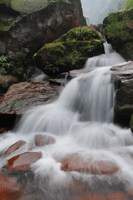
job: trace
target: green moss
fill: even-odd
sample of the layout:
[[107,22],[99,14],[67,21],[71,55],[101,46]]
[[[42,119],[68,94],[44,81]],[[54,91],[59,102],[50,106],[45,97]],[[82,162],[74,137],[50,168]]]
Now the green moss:
[[78,27],[74,28],[67,32],[68,33],[62,36],[58,39],[54,41],[54,43],[59,42],[67,42],[74,41],[72,42],[77,41],[86,41],[94,39],[101,39],[98,34],[97,31],[93,30],[88,29],[90,28],[84,27]]
[[0,111],[11,109],[15,109],[23,107],[31,103],[35,102],[35,99],[31,99],[33,98],[29,99],[26,99],[19,101],[16,102],[15,100],[11,100],[2,104],[0,107]]

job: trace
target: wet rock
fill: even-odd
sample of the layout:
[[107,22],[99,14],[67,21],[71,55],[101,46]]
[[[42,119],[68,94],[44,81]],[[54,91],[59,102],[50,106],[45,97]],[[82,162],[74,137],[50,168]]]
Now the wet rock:
[[22,146],[25,144],[26,144],[26,142],[22,140],[19,140],[19,141],[10,146],[5,153],[6,154],[10,154],[17,150]]
[[117,191],[119,192],[115,191],[117,192],[107,193],[105,192],[100,194],[90,193],[85,192],[81,194],[78,194],[78,196],[67,199],[70,200],[128,200],[128,198],[127,198],[125,193],[123,192]]
[[22,189],[21,189],[19,184],[18,184],[16,179],[13,177],[12,177],[5,175],[0,174],[0,199],[3,200],[17,200],[21,197],[22,193]]
[[26,111],[29,106],[34,106],[44,104],[45,102],[49,102],[53,100],[58,97],[59,91],[59,86],[51,85],[50,85],[48,81],[41,81],[43,82],[35,83],[31,83],[23,82],[16,84],[12,85],[7,92],[3,97],[2,101],[0,104],[0,115],[6,115],[4,114],[10,115],[17,114],[22,114]]
[[54,144],[56,141],[54,137],[47,135],[46,135],[39,134],[35,135],[35,142],[36,146],[41,146],[39,147],[51,144]]
[[31,164],[37,161],[38,160],[42,157],[42,153],[40,152],[26,152],[24,153],[23,153],[11,158],[11,159],[8,160],[8,164],[5,167],[10,170],[12,171],[17,170],[25,171],[30,169],[30,164]]
[[115,163],[107,161],[97,161],[93,162],[90,160],[85,160],[77,154],[71,154],[73,155],[69,155],[65,158],[60,161],[62,163],[61,170],[68,172],[73,171],[77,171],[82,173],[83,172],[94,174],[101,175],[103,174],[110,175],[114,173],[118,172],[119,168],[118,167]]

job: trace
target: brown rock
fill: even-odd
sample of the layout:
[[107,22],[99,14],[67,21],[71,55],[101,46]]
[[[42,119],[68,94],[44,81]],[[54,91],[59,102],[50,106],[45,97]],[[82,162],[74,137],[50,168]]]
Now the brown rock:
[[87,192],[89,193],[84,193],[79,195],[75,197],[69,198],[69,200],[127,200],[126,194],[122,192],[117,191],[119,192],[106,193],[100,194],[95,194],[91,193]]
[[30,164],[34,163],[35,162],[42,157],[42,153],[40,152],[25,152],[25,153],[17,155],[18,156],[12,157],[12,158],[8,160],[8,163],[6,167],[7,168],[10,170],[19,170],[24,171],[29,170],[30,166]]
[[67,172],[71,171],[86,172],[88,173],[100,175],[105,174],[110,175],[117,172],[119,169],[117,165],[116,167],[116,164],[112,162],[106,161],[98,161],[92,162],[91,160],[87,160],[85,161],[77,154],[71,154],[73,155],[69,155],[65,158],[60,161],[62,163],[61,170],[63,170]]
[[26,142],[22,140],[19,140],[19,141],[10,146],[5,153],[6,154],[10,154],[17,150],[18,149],[23,145],[27,143]]
[[2,175],[1,173],[0,178],[0,200],[18,200],[22,193],[22,189],[21,189],[19,184],[18,184],[16,179],[13,177],[8,176],[6,175]]
[[54,137],[47,135],[46,135],[39,134],[35,135],[35,142],[36,146],[40,146],[40,147],[45,145],[54,144],[56,140],[55,139]]
[[31,106],[35,106],[40,105],[45,103],[43,102],[47,102],[51,101],[57,97],[59,93],[59,86],[51,85],[50,85],[48,81],[41,81],[43,82],[35,83],[31,83],[23,82],[15,84],[10,87],[8,91],[3,97],[2,101],[0,104],[0,114],[4,116],[5,116],[5,114],[11,115],[16,114],[23,114],[27,109],[27,107]]

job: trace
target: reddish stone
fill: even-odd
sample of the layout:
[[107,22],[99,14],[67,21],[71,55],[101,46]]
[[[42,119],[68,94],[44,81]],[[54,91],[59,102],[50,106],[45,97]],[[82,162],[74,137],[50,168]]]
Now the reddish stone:
[[60,161],[62,163],[61,170],[63,170],[67,172],[72,171],[84,172],[88,172],[94,174],[100,175],[102,174],[106,174],[110,175],[117,172],[119,169],[117,165],[116,167],[116,164],[112,162],[104,161],[97,161],[93,162],[90,160],[83,161],[85,160],[77,154],[71,154],[73,155],[69,155],[65,158]]
[[35,135],[35,142],[36,146],[40,146],[40,147],[45,145],[54,144],[56,140],[55,139],[54,137],[47,135],[46,135],[39,134]]
[[18,149],[27,142],[24,142],[26,141],[20,140],[19,141],[10,146],[6,152],[4,153],[6,154],[10,154],[17,150]]
[[[23,113],[28,110],[26,109],[30,106],[44,105],[44,102],[48,102],[53,100],[58,97],[59,91],[59,86],[55,85],[50,85],[48,81],[41,81],[43,82],[35,83],[31,83],[23,82],[15,84],[12,85],[8,90],[6,94],[4,94],[4,95],[1,102],[0,103],[0,109],[1,107],[0,114],[4,116],[5,116],[5,114],[11,115],[15,114],[23,114]],[[9,106],[6,105],[8,104]]]
[[6,167],[7,168],[10,170],[23,170],[21,171],[29,170],[30,166],[30,164],[34,163],[35,162],[41,158],[42,157],[42,153],[40,152],[25,152],[25,153],[17,155],[18,156],[12,157],[12,158],[8,160],[8,163]]
[[0,200],[18,200],[22,193],[22,189],[21,189],[19,184],[18,184],[16,179],[13,177],[8,176],[6,175],[2,175],[1,173],[0,178]]
[[70,198],[67,200],[127,200],[126,194],[122,192],[121,192],[117,191],[119,192],[106,193],[100,194],[95,194],[91,193],[87,192],[89,193],[84,193],[79,195],[75,197]]

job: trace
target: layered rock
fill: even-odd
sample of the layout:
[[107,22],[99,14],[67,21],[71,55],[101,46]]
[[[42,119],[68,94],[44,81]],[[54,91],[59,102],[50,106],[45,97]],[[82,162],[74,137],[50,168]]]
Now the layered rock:
[[129,126],[130,119],[133,112],[133,74],[133,62],[129,62],[129,63],[118,66],[113,67],[111,68],[112,72],[115,75],[112,75],[112,80],[115,84],[116,85],[115,100],[114,112],[115,114],[115,122],[117,122],[123,125]]
[[43,82],[35,83],[29,83],[25,82],[19,83],[13,85],[8,89],[7,93],[4,94],[1,100],[0,107],[0,116],[1,124],[0,126],[4,127],[8,127],[8,125],[11,129],[15,120],[18,115],[22,115],[30,106],[35,106],[50,102],[54,100],[58,97],[59,93],[59,86],[51,85],[50,85],[48,81],[41,81]]
[[90,27],[80,27],[74,28],[69,31],[58,39],[56,40],[52,43],[46,44],[35,54],[34,53],[34,58],[37,66],[45,73],[49,75],[57,75],[61,73],[66,72],[73,69],[78,69],[83,68],[84,65],[87,58],[90,57],[98,55],[102,53],[104,53],[103,44],[104,40],[102,36],[99,32],[97,32],[93,26],[88,26]]

